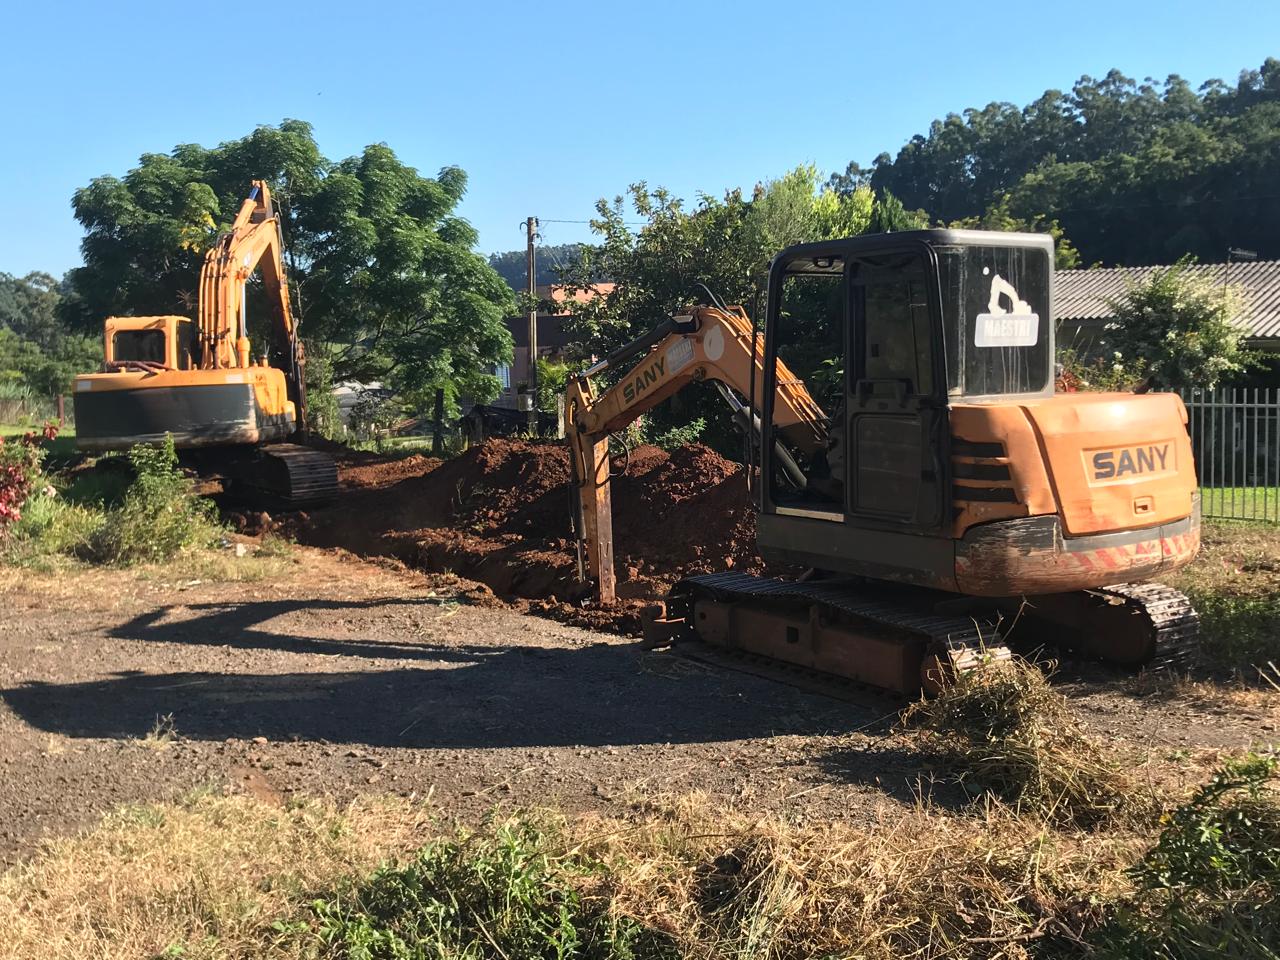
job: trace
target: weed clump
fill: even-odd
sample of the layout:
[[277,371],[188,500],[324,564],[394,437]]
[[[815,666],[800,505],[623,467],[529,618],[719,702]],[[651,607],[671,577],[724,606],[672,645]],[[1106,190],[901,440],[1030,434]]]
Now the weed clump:
[[316,936],[340,955],[396,960],[424,957],[598,958],[602,960],[675,957],[653,933],[640,924],[610,912],[608,898],[591,893],[591,885],[605,876],[605,864],[563,846],[529,820],[512,820],[500,825],[491,836],[469,835],[429,843],[406,865],[381,867],[368,881],[314,904]]
[[106,463],[115,466],[82,473],[69,480],[40,473],[40,458],[33,455],[24,499],[3,536],[3,556],[9,562],[35,566],[69,558],[120,566],[167,561],[188,548],[211,544],[220,534],[214,504],[194,493],[192,482],[180,469],[172,437],[159,445],[135,445],[125,457],[111,457]]
[[210,543],[216,536],[215,509],[211,501],[193,495],[191,482],[181,471],[172,437],[166,435],[165,442],[156,446],[137,445],[130,450],[129,457],[134,476],[119,507],[108,514],[107,520],[88,544],[88,554],[99,562],[127,565],[168,560],[185,548]]
[[904,714],[903,723],[929,732],[964,786],[1046,819],[1088,827],[1102,826],[1127,813],[1138,812],[1135,786],[1115,759],[1083,731],[1064,696],[1052,688],[1038,667],[1018,659],[987,662],[948,681],[936,697],[913,704]]
[[1128,958],[1205,957],[1277,957],[1275,931],[1280,930],[1280,796],[1276,789],[1278,759],[1254,755],[1227,762],[1183,804],[1162,818],[1162,830],[1152,849],[1129,870],[1135,892],[1119,910],[1114,923],[1105,930],[1104,940],[1115,955]]

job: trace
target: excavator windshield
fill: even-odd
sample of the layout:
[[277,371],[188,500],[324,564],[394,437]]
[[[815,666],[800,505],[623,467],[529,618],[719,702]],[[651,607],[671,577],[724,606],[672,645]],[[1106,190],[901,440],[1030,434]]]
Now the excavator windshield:
[[939,269],[947,353],[948,386],[951,396],[978,396],[1041,393],[1052,390],[1053,348],[1049,298],[1052,270],[1047,250],[1027,246],[965,245],[936,247]]

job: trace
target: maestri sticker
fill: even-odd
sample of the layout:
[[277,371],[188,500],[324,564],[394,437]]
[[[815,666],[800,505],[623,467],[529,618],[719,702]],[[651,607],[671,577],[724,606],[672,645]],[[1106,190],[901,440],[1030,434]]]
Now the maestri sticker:
[[[1034,346],[1038,341],[1039,317],[1025,301],[1021,300],[1015,287],[996,273],[991,276],[991,289],[987,312],[979,314],[976,319],[974,341],[976,347],[1011,347]],[[1002,309],[1001,296],[1009,300],[1009,310]]]

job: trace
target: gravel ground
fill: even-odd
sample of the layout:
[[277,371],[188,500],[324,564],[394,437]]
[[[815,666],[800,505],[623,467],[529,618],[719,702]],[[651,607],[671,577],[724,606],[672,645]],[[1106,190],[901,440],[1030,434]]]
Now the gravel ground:
[[[550,803],[570,810],[632,804],[652,795],[705,791],[719,801],[796,818],[876,819],[909,802],[922,787],[946,804],[949,788],[930,789],[925,761],[892,725],[898,703],[872,693],[850,703],[665,652],[645,652],[633,640],[519,614],[457,580],[366,563],[340,553],[300,548],[280,576],[253,583],[174,582],[131,573],[83,571],[58,576],[6,570],[0,585],[0,861],[22,857],[44,835],[66,833],[123,804],[172,798],[197,788],[245,790],[281,803],[294,793],[347,799],[364,792],[430,797],[444,815],[472,821],[497,807]],[[1085,671],[1065,682],[1092,728],[1194,778],[1222,751],[1276,740],[1277,698],[1160,691],[1142,697],[1138,684],[1105,671]]]

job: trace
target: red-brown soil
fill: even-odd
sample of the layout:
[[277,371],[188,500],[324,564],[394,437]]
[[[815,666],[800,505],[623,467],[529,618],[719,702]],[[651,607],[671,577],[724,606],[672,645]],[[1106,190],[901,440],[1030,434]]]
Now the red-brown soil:
[[452,572],[488,585],[499,596],[536,610],[590,625],[635,630],[640,606],[662,596],[682,575],[720,569],[761,569],[755,543],[755,521],[742,467],[700,444],[682,447],[670,454],[647,445],[613,462],[614,537],[620,603],[601,609],[577,576],[577,553],[572,527],[568,456],[564,446],[494,439],[445,462],[418,456],[397,460],[342,461],[340,475],[344,494],[338,503],[303,518],[291,532],[301,541],[314,546],[345,548],[358,554],[392,556],[426,570]]

